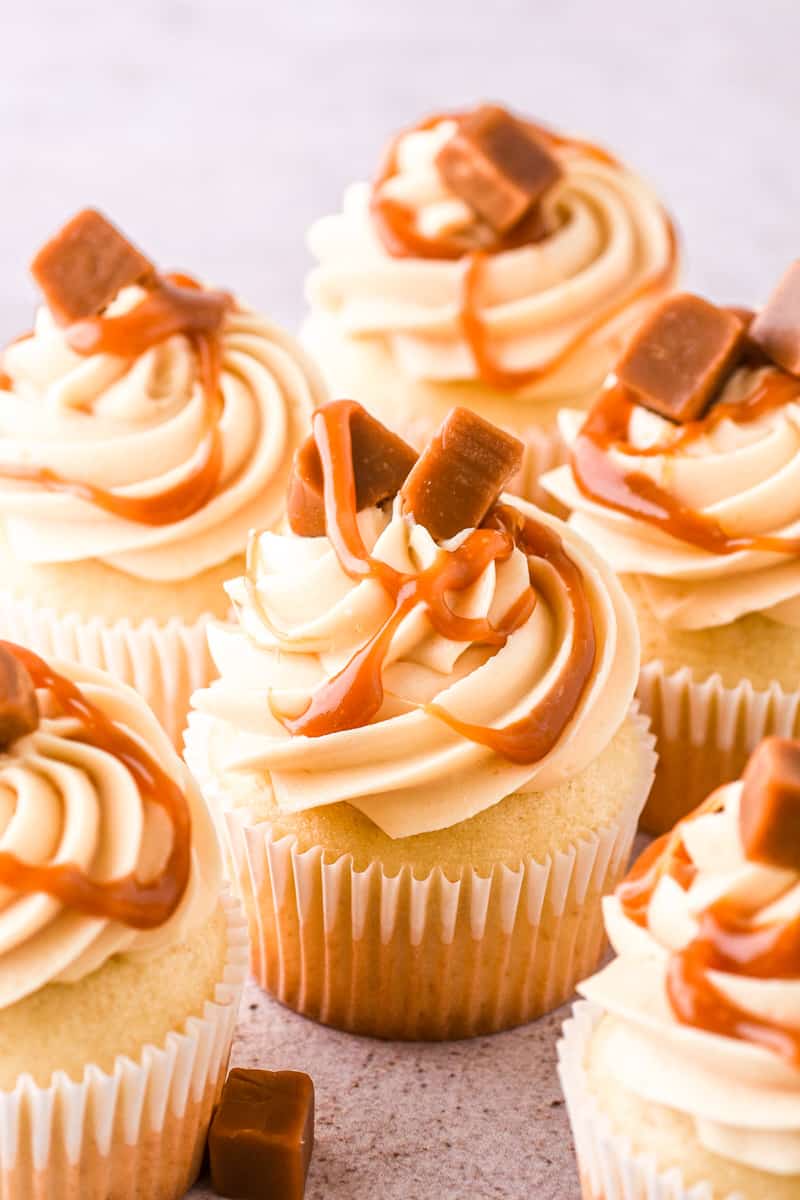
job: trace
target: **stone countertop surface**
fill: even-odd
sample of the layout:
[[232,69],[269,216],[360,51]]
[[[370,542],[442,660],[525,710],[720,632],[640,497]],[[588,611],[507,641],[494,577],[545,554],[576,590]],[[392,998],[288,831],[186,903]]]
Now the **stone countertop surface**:
[[[493,1037],[447,1043],[391,1043],[352,1036],[317,1025],[283,1008],[250,984],[245,995],[239,1034],[232,1056],[232,1065],[305,1070],[313,1077],[316,1091],[316,1141],[305,1200],[579,1200],[580,1195],[568,1122],[555,1068],[555,1043],[569,1006],[534,1023]],[[205,1180],[190,1193],[191,1200],[210,1200],[215,1195]]]

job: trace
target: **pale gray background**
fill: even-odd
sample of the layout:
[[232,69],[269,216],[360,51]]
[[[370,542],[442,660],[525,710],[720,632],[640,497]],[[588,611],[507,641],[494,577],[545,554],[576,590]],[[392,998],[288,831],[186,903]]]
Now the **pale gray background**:
[[[0,339],[26,327],[34,297],[24,269],[35,246],[70,212],[89,202],[105,207],[164,265],[183,266],[236,290],[290,325],[301,317],[305,227],[314,215],[332,209],[348,179],[372,172],[386,133],[429,110],[492,97],[607,143],[654,181],[679,219],[688,255],[688,280],[721,301],[757,302],[788,258],[800,254],[798,99],[800,12],[797,0],[670,0],[656,5],[645,0],[459,0],[221,0],[206,4],[180,0],[0,0],[2,64],[0,71]],[[456,1200],[577,1200],[578,1187],[553,1068],[556,1018],[498,1038],[451,1046],[398,1048],[330,1033],[283,1012],[254,992],[248,998],[237,1062],[307,1068],[318,1082],[319,1144],[308,1194],[315,1200]]]

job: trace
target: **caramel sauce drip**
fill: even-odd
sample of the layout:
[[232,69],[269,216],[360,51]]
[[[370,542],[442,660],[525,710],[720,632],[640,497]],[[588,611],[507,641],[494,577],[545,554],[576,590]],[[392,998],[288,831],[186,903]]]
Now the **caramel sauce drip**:
[[71,495],[117,517],[140,524],[158,526],[176,523],[190,517],[209,501],[218,487],[223,458],[219,424],[222,408],[219,383],[221,364],[219,336],[224,316],[232,301],[224,293],[203,291],[188,275],[158,276],[143,299],[134,308],[118,316],[96,316],[76,322],[66,330],[66,341],[80,355],[108,354],[132,360],[176,334],[187,336],[197,357],[199,375],[205,398],[205,434],[202,448],[193,467],[181,481],[159,493],[138,497],[124,496],[86,482],[68,479],[48,468],[24,464],[0,464],[0,478],[30,483],[46,491]]
[[76,685],[50,668],[45,662],[29,650],[8,642],[0,642],[1,647],[18,659],[30,675],[37,689],[47,689],[60,715],[78,720],[81,728],[71,739],[117,757],[134,778],[143,801],[157,805],[168,815],[172,828],[172,846],[162,871],[150,881],[141,881],[133,874],[105,882],[95,881],[73,862],[41,865],[28,864],[9,852],[0,850],[0,886],[7,886],[22,894],[45,893],[72,910],[146,931],[163,925],[177,910],[189,883],[191,864],[191,818],[186,799],[178,785],[162,770],[153,757],[134,739],[90,702]]
[[[503,368],[493,355],[490,346],[491,335],[481,310],[480,298],[488,262],[493,255],[542,241],[554,231],[545,224],[538,206],[514,227],[501,236],[481,226],[480,246],[471,246],[464,233],[444,234],[437,238],[424,237],[416,228],[416,215],[413,210],[382,193],[382,187],[398,170],[397,154],[400,143],[409,132],[429,130],[444,120],[459,120],[459,113],[433,114],[414,127],[401,131],[390,143],[372,188],[370,210],[377,233],[385,249],[391,256],[451,261],[464,259],[459,322],[482,381],[499,390],[514,390],[534,384],[551,376],[577,350],[617,317],[624,309],[666,286],[675,274],[677,259],[677,237],[674,226],[665,211],[663,217],[669,238],[669,253],[665,265],[631,292],[624,295],[548,361],[533,369],[511,370]],[[602,148],[590,142],[566,137],[533,122],[526,122],[536,135],[554,148],[576,150],[607,165],[619,166],[619,161]]]
[[[709,972],[715,971],[735,976],[773,980],[800,979],[800,918],[785,923],[760,924],[731,901],[720,901],[700,915],[698,935],[682,949],[670,955],[667,971],[667,995],[674,1014],[681,1023],[715,1034],[753,1043],[775,1052],[795,1066],[800,1067],[800,1033],[754,1016],[737,1006],[709,980]],[[672,832],[652,842],[616,892],[626,917],[640,927],[647,929],[649,905],[660,879],[668,875],[687,891],[698,872],[686,851],[681,836],[682,826],[702,813],[718,809],[718,799],[714,794],[693,816],[679,823]]]
[[440,549],[433,564],[418,574],[408,575],[368,555],[357,525],[355,482],[350,441],[350,420],[355,403],[341,400],[314,413],[313,431],[323,471],[326,532],[342,568],[353,580],[376,579],[389,596],[393,609],[381,627],[336,675],[316,689],[305,711],[296,718],[277,717],[291,734],[316,737],[364,726],[376,716],[384,700],[383,669],[393,634],[405,616],[417,605],[422,605],[436,632],[449,639],[499,649],[530,616],[537,602],[533,587],[528,588],[495,625],[483,618],[466,618],[454,613],[447,603],[447,594],[468,589],[492,562],[506,561],[517,547],[550,563],[564,583],[574,614],[574,648],[552,688],[528,716],[502,729],[463,724],[434,704],[426,708],[466,738],[483,744],[519,764],[536,762],[556,744],[572,718],[591,675],[595,659],[595,635],[591,611],[582,587],[580,572],[564,550],[557,535],[547,527],[507,507],[495,505],[483,527],[476,529],[454,550]]
[[638,449],[629,442],[629,425],[636,403],[634,395],[618,383],[603,393],[591,411],[572,450],[572,468],[578,488],[591,500],[656,527],[674,538],[714,554],[723,555],[752,550],[793,554],[800,554],[800,539],[771,536],[728,536],[715,519],[688,507],[643,472],[625,472],[611,458],[609,451],[614,448],[629,456],[642,457],[673,454],[709,432],[725,418],[745,424],[800,397],[800,381],[777,370],[765,373],[752,395],[740,403],[718,403],[704,418],[681,426],[672,442],[666,446]]

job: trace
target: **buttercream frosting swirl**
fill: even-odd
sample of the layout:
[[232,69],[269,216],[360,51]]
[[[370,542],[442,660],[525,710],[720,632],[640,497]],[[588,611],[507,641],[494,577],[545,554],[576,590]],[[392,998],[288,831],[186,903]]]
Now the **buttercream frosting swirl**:
[[[159,873],[170,851],[171,829],[164,811],[143,798],[128,764],[108,750],[80,740],[80,724],[75,717],[56,714],[42,690],[39,728],[0,752],[0,851],[40,868],[70,862],[100,883],[134,874],[145,882]],[[172,917],[154,929],[143,930],[78,911],[50,894],[17,891],[12,885],[0,885],[0,1010],[52,983],[77,982],[116,955],[147,957],[181,941],[190,931],[203,926],[217,904],[222,876],[221,859],[211,817],[192,778],[148,708],[132,690],[96,669],[57,661],[50,664],[57,673],[78,686],[84,698],[151,753],[185,797],[191,823],[191,863],[188,884]]]
[[[156,525],[127,520],[80,498],[0,476],[0,511],[14,555],[29,563],[54,563],[98,559],[133,576],[155,581],[182,581],[239,553],[251,528],[275,526],[280,519],[293,454],[305,432],[311,411],[325,400],[324,386],[314,365],[292,339],[258,314],[238,304],[230,307],[220,332],[222,410],[218,423],[223,465],[213,495],[192,514],[174,522]],[[3,385],[0,394],[0,465],[36,465],[127,498],[153,496],[180,485],[198,465],[207,435],[206,404],[196,349],[185,335],[174,335],[132,359],[101,353],[82,355],[71,349],[65,330],[44,306],[38,310],[34,332],[7,347],[2,358]],[[125,287],[104,314],[112,318],[131,311],[146,295],[141,287]]]
[[[682,428],[639,406],[634,407],[628,430],[629,445],[647,454],[626,453],[625,446],[613,445],[606,452],[622,473],[645,474],[689,509],[715,521],[732,538],[776,537],[795,540],[800,534],[800,387],[772,367],[744,365],[732,374],[718,397],[717,406],[727,414],[720,420],[704,421],[696,436],[685,439]],[[541,481],[547,491],[571,510],[570,524],[602,552],[616,571],[636,577],[657,620],[674,628],[697,629],[726,624],[748,613],[760,613],[787,625],[800,626],[800,547],[788,545],[789,552],[747,548],[721,555],[669,535],[646,521],[611,508],[588,497],[578,485],[570,464],[546,474]],[[737,421],[736,408],[777,382],[787,402],[765,406],[762,412]],[[574,447],[586,418],[583,412],[563,411],[559,426],[568,446]]]
[[[598,387],[620,348],[624,335],[641,316],[645,306],[668,288],[676,271],[674,237],[668,218],[649,187],[629,170],[584,143],[557,138],[551,148],[563,168],[563,178],[543,200],[543,225],[550,231],[541,240],[491,254],[484,259],[476,298],[488,351],[500,372],[543,374],[520,385],[525,398],[574,396]],[[346,336],[383,339],[405,374],[417,379],[449,381],[474,380],[482,375],[463,323],[465,282],[472,256],[454,260],[392,256],[382,242],[371,214],[372,187],[358,182],[346,190],[341,213],[318,220],[309,231],[309,246],[318,263],[308,278],[307,293],[313,311],[330,315]],[[437,153],[456,129],[456,119],[447,117],[400,135],[395,148],[396,172],[379,185],[382,193],[411,212],[416,230],[429,239],[468,225],[475,216],[444,182],[434,162]]]
[[[800,1067],[764,1046],[680,1023],[669,1001],[667,980],[670,959],[696,939],[703,914],[716,905],[730,905],[747,914],[748,926],[767,930],[776,922],[787,923],[800,918],[800,872],[746,859],[739,831],[740,781],[719,789],[712,801],[675,829],[692,881],[685,889],[669,871],[662,874],[648,901],[644,925],[627,917],[619,896],[605,898],[604,911],[607,931],[618,958],[579,987],[582,994],[599,1005],[613,1018],[604,1041],[603,1067],[618,1084],[640,1098],[691,1116],[698,1140],[711,1151],[727,1159],[776,1174],[800,1174]],[[800,981],[795,978],[761,978],[743,971],[740,975],[711,969],[708,980],[718,992],[753,1019],[800,1032]]]
[[[596,654],[586,686],[562,736],[544,757],[533,763],[512,762],[453,729],[427,707],[432,703],[460,721],[495,727],[527,715],[558,677],[573,648],[574,616],[562,579],[548,563],[514,549],[506,559],[492,561],[469,587],[447,597],[456,615],[498,622],[532,585],[537,602],[527,618],[498,650],[442,636],[432,626],[423,603],[415,604],[394,630],[382,667],[383,703],[369,724],[315,737],[289,734],[280,718],[304,713],[316,689],[331,679],[382,626],[393,607],[377,578],[354,579],[345,573],[327,537],[310,538],[264,532],[251,543],[249,576],[232,581],[228,588],[239,623],[211,625],[210,647],[221,678],[194,697],[194,706],[216,718],[210,737],[210,757],[214,770],[257,770],[271,786],[279,810],[290,813],[347,800],[395,839],[454,825],[493,805],[511,792],[537,792],[577,774],[609,743],[628,713],[638,671],[638,638],[630,605],[612,573],[584,542],[559,520],[507,497],[507,504],[555,531],[580,572],[594,624]],[[403,511],[399,498],[391,510],[366,509],[357,517],[360,533],[371,558],[412,576],[426,570],[441,551],[426,529]],[[471,535],[468,529],[441,546],[452,550]]]

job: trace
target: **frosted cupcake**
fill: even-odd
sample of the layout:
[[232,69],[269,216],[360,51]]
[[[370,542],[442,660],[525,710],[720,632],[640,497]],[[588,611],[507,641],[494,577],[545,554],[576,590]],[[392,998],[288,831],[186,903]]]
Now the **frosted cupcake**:
[[759,317],[718,308],[695,296],[670,299],[643,327],[589,416],[565,411],[561,423],[573,460],[547,476],[542,485],[573,512],[570,522],[621,573],[636,607],[642,641],[643,668],[638,697],[652,720],[659,747],[658,777],[645,814],[646,827],[660,833],[697,804],[710,789],[738,775],[755,744],[768,733],[790,735],[800,730],[800,489],[800,354],[794,362],[770,332],[785,322],[800,339],[800,288],[794,267]]
[[430,117],[392,139],[373,183],[355,183],[346,191],[341,212],[313,224],[308,241],[317,263],[307,282],[310,315],[303,333],[335,392],[362,398],[372,412],[420,447],[455,405],[463,405],[524,438],[528,454],[519,485],[529,496],[537,473],[556,460],[559,444],[555,423],[559,405],[584,405],[595,395],[628,334],[647,309],[671,287],[678,269],[673,225],[648,185],[600,148],[550,131],[495,106],[483,105],[471,111]]
[[606,929],[619,957],[578,988],[591,1002],[578,1004],[559,1047],[560,1073],[571,1117],[585,1200],[793,1200],[800,1192],[800,831],[800,743],[770,738],[753,754],[743,780],[723,785],[702,807],[647,851],[605,908]]
[[13,643],[0,642],[0,1194],[7,1200],[57,1196],[66,1200],[176,1200],[191,1185],[199,1169],[207,1128],[225,1076],[246,965],[246,932],[239,908],[220,891],[221,860],[212,822],[194,782],[151,713],[133,691],[102,672],[76,664],[42,659]]
[[292,533],[253,536],[246,574],[228,585],[239,626],[213,624],[209,636],[220,679],[195,697],[187,744],[188,759],[227,832],[233,868],[249,915],[256,977],[265,989],[305,1015],[355,1032],[388,1037],[440,1039],[492,1032],[530,1019],[561,1002],[601,949],[599,898],[620,877],[653,772],[652,739],[631,704],[639,665],[634,615],[619,583],[585,543],[555,518],[498,493],[521,459],[522,444],[463,409],[454,411],[420,457],[352,402],[336,402],[315,413],[312,436],[300,452],[288,502]]
[[37,256],[31,268],[45,295],[32,332],[8,346],[0,363],[0,633],[40,649],[109,669],[138,688],[175,739],[184,725],[190,692],[210,679],[205,629],[210,617],[226,615],[222,581],[242,567],[247,534],[252,527],[273,527],[280,519],[293,453],[306,433],[311,411],[325,396],[316,370],[291,338],[223,292],[206,289],[183,275],[163,275],[102,216],[88,209],[72,220]]

